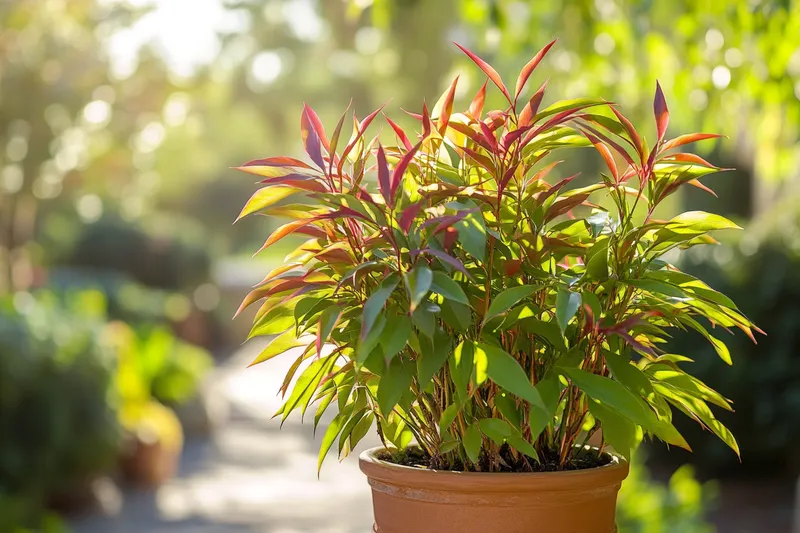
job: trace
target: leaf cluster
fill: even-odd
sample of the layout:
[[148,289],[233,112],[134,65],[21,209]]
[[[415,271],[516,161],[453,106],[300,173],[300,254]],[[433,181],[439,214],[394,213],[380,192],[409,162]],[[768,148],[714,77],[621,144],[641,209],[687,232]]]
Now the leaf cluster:
[[[295,358],[281,388],[286,401],[277,416],[284,418],[315,405],[314,424],[335,403],[338,413],[322,439],[319,465],[337,441],[339,455],[346,455],[375,425],[383,441],[404,449],[414,440],[430,458],[431,467],[490,471],[535,469],[540,456],[558,456],[558,468],[567,468],[591,436],[601,430],[602,442],[626,456],[643,433],[677,446],[690,447],[671,422],[675,410],[690,416],[738,451],[733,435],[716,419],[710,405],[731,410],[730,402],[680,367],[690,359],[659,349],[673,328],[697,330],[729,364],[729,351],[711,330],[739,328],[752,337],[755,327],[727,297],[665,261],[667,252],[715,242],[710,232],[738,227],[724,217],[704,212],[687,212],[665,221],[654,217],[658,204],[685,185],[705,188],[700,179],[721,169],[684,149],[685,145],[718,135],[698,133],[666,139],[669,114],[660,86],[653,101],[656,135],[652,147],[615,105],[602,99],[582,98],[542,106],[547,83],[526,97],[526,83],[554,42],[548,44],[523,68],[512,91],[488,63],[463,49],[488,78],[464,112],[454,112],[455,79],[431,111],[423,104],[418,134],[410,135],[386,116],[397,142],[387,147],[366,133],[382,109],[354,121],[349,140],[344,132],[346,111],[329,137],[315,112],[306,105],[301,122],[303,143],[310,162],[282,156],[251,161],[239,168],[264,179],[239,216],[258,213],[290,219],[271,234],[261,250],[294,233],[309,238],[246,297],[241,308],[260,303],[250,336],[275,336],[253,365],[288,352]],[[576,188],[573,176],[555,180],[559,163],[585,147],[596,149],[608,169],[590,183]],[[507,108],[483,112],[488,83],[500,90]]]

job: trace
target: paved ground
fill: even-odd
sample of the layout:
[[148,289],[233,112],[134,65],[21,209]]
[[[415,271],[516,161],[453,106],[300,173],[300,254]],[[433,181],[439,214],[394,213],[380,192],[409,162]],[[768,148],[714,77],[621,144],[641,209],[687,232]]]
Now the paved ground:
[[358,467],[355,454],[339,465],[332,455],[323,469],[320,479],[316,476],[317,445],[324,431],[322,427],[313,440],[311,424],[301,425],[299,419],[289,419],[279,432],[279,421],[269,419],[281,404],[275,394],[283,377],[283,370],[293,358],[280,358],[247,370],[244,368],[259,350],[254,344],[242,350],[216,371],[210,392],[213,401],[225,400],[231,406],[228,422],[210,439],[188,439],[178,476],[155,492],[124,492],[121,508],[114,516],[92,516],[73,521],[74,533],[366,533],[371,530],[372,516],[369,489]]

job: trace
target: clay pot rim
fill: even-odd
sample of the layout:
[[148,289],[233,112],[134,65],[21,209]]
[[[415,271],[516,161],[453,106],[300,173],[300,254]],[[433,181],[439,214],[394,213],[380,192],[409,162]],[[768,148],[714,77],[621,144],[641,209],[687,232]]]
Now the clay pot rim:
[[[414,487],[472,492],[479,490],[483,492],[546,491],[583,489],[589,486],[599,486],[619,484],[627,477],[629,470],[629,463],[624,457],[612,452],[607,452],[612,458],[612,462],[604,466],[578,470],[547,472],[513,473],[505,472],[467,472],[423,469],[403,465],[399,465],[377,458],[376,454],[387,449],[380,446],[364,450],[359,457],[359,467],[369,479],[395,485]],[[592,449],[598,448],[587,446]]]

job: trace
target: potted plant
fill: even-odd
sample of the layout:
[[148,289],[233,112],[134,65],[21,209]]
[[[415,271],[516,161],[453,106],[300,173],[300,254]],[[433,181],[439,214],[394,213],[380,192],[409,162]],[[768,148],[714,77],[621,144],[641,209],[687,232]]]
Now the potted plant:
[[[704,212],[687,212],[666,220],[655,218],[659,204],[686,184],[704,188],[699,179],[720,169],[682,147],[718,135],[698,133],[666,139],[669,116],[663,93],[657,85],[654,107],[657,137],[651,146],[614,105],[602,99],[576,99],[542,106],[546,84],[523,99],[527,81],[551,46],[551,42],[524,67],[511,91],[488,63],[464,49],[488,78],[464,113],[453,113],[457,78],[430,112],[423,104],[416,140],[387,117],[397,146],[385,146],[365,133],[382,110],[355,121],[349,140],[343,135],[344,115],[328,138],[318,116],[306,105],[301,122],[303,144],[311,162],[281,156],[251,161],[239,169],[265,178],[238,218],[257,212],[291,220],[271,233],[261,250],[292,234],[309,237],[245,297],[240,310],[261,301],[250,337],[277,335],[253,362],[258,364],[298,347],[282,388],[287,400],[276,416],[283,418],[317,403],[314,425],[332,404],[339,410],[321,440],[320,465],[337,439],[339,455],[347,455],[374,425],[385,447],[364,452],[359,461],[372,486],[376,532],[559,532],[606,533],[614,530],[615,501],[637,436],[646,435],[689,449],[671,421],[675,409],[689,415],[739,452],[733,435],[715,419],[709,405],[730,409],[729,402],[683,369],[689,358],[660,350],[670,328],[697,330],[730,363],[729,351],[708,326],[758,331],[727,297],[668,263],[665,255],[676,249],[715,242],[708,232],[738,227],[725,218]],[[581,155],[574,147],[595,147],[607,169],[591,182],[571,176],[552,181],[560,160]],[[488,81],[501,90],[505,109],[483,112]]]

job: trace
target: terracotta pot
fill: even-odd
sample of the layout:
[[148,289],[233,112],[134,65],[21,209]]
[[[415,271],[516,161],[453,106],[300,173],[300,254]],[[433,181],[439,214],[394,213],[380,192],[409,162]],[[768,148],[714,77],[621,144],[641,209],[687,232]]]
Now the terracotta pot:
[[153,488],[161,485],[174,476],[178,468],[181,450],[164,446],[161,442],[148,443],[136,440],[131,451],[122,458],[120,467],[124,476],[130,483],[143,488]]
[[380,460],[375,455],[384,448],[374,448],[361,453],[360,468],[367,476],[372,489],[375,523],[373,531],[377,533],[616,533],[615,516],[617,494],[630,468],[624,458],[613,456],[613,462],[603,467],[576,471],[539,473],[472,473],[426,470],[397,465]]

